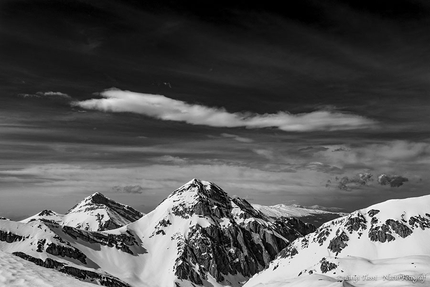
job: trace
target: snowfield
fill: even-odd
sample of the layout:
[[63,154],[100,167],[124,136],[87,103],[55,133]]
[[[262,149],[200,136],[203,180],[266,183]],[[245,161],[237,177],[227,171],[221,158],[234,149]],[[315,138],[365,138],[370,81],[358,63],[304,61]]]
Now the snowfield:
[[0,251],[0,286],[3,287],[92,287],[96,286],[95,285],[78,280],[68,275],[49,269],[41,267],[11,254]]

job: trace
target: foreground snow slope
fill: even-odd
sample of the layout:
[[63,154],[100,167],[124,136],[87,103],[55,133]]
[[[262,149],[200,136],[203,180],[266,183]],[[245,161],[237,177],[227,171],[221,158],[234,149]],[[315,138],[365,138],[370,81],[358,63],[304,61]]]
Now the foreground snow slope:
[[74,227],[85,230],[94,231],[100,231],[114,229],[128,224],[137,220],[143,216],[144,214],[127,205],[121,204],[106,197],[102,194],[97,192],[87,197],[77,204],[64,215],[55,212],[51,210],[45,210],[35,215],[20,221],[26,223],[39,219],[55,222],[59,224]]
[[72,287],[90,287],[96,285],[80,281],[68,275],[41,267],[11,254],[0,251],[0,287]]
[[[310,286],[315,283],[315,274],[324,275],[327,280],[319,280],[318,286],[416,286],[412,278],[425,278],[422,283],[430,287],[430,230],[430,195],[421,197],[398,200],[391,200],[354,212],[347,216],[325,223],[313,233],[296,240],[281,252],[278,258],[273,261],[267,269],[251,278],[245,285],[246,287],[257,286]],[[338,285],[333,279],[345,282],[339,283],[351,285]],[[409,281],[407,276],[399,275],[410,275]]]

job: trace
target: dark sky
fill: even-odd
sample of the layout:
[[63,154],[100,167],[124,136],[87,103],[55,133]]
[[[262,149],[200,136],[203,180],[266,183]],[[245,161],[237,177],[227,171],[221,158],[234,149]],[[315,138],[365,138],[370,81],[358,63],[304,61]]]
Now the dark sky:
[[[282,5],[266,0],[254,5],[251,1],[146,1],[0,0],[0,211],[2,216],[18,218],[49,208],[64,212],[85,196],[97,191],[147,212],[173,190],[194,177],[214,181],[232,195],[238,195],[260,204],[292,203],[341,207],[348,211],[388,199],[427,194],[430,166],[430,5],[427,1],[311,1],[284,1]],[[346,190],[338,188],[338,180],[346,176],[353,182],[364,172],[372,173],[374,179],[380,174],[399,175],[409,179],[400,187],[380,186],[375,179],[362,186],[353,184]]]

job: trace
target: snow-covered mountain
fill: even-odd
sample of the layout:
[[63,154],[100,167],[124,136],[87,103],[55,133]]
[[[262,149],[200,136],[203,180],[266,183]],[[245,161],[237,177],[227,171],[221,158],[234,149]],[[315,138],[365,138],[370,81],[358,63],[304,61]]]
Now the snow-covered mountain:
[[[148,286],[152,287],[177,286],[240,286],[250,277],[263,269],[292,241],[314,230],[312,226],[293,218],[273,219],[254,209],[246,200],[230,197],[219,187],[212,183],[195,179],[176,190],[155,209],[138,220],[117,229],[99,232],[89,231],[52,221],[36,219],[25,222],[0,221],[0,250],[11,253],[42,266],[56,269],[84,280],[107,286]],[[85,218],[79,215],[85,213],[90,219],[95,208],[107,200],[99,194],[95,194],[74,207],[67,215],[76,213],[83,223]]]
[[422,281],[426,286],[430,286],[430,224],[430,195],[421,197],[398,200],[390,200],[352,213],[347,216],[325,223],[317,231],[302,238],[297,239],[281,252],[278,258],[273,261],[267,269],[256,275],[246,283],[244,287],[263,286],[411,286],[417,286],[415,281]]
[[39,220],[41,219],[58,223],[61,225],[69,226],[91,231],[100,231],[114,229],[128,224],[137,220],[143,216],[144,214],[127,205],[121,204],[106,197],[102,194],[97,192],[87,197],[77,204],[64,215],[55,212],[51,210],[45,210],[35,215],[20,221],[26,223],[35,220]]
[[340,217],[348,214],[343,212],[337,211],[332,211],[331,208],[327,208],[319,206],[313,206],[307,207],[295,204],[291,205],[279,204],[271,206],[267,206],[256,204],[251,204],[255,209],[261,212],[270,217],[276,218],[287,217],[293,217],[298,218],[303,221],[314,225],[319,226],[326,222],[334,219]]
[[55,222],[61,224],[62,224],[64,216],[64,215],[51,210],[44,210],[32,216],[25,219],[21,220],[21,222],[26,223],[36,220],[43,220]]

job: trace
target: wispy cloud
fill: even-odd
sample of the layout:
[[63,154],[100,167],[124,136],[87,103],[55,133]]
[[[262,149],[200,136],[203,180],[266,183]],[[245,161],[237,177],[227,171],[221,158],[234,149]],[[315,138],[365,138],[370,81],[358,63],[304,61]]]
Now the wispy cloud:
[[249,143],[251,143],[255,141],[249,138],[241,137],[233,134],[223,133],[222,132],[221,136],[226,138],[230,138],[240,142]]
[[154,161],[166,163],[181,164],[183,164],[187,162],[187,160],[183,158],[175,156],[168,155],[164,155],[164,156],[157,157],[153,159]]
[[70,99],[72,98],[67,94],[61,92],[57,92],[51,91],[43,92],[39,91],[34,94],[18,94],[18,96],[25,98],[37,98],[48,97]]
[[115,192],[120,193],[141,194],[146,190],[142,187],[143,186],[138,185],[130,185],[126,186],[115,186],[111,189]]
[[255,114],[250,112],[232,113],[223,108],[217,108],[196,104],[190,104],[182,101],[169,98],[162,95],[147,94],[115,89],[110,89],[99,94],[104,98],[98,99],[93,99],[75,102],[71,104],[86,109],[90,109],[108,112],[129,112],[141,114],[163,120],[183,122],[195,125],[203,125],[215,127],[231,127],[264,128],[274,127],[284,131],[295,131],[302,132],[306,131],[325,130],[331,131],[336,130],[345,130],[375,127],[376,122],[361,116],[332,111],[321,110],[308,113],[292,114],[285,111],[281,111],[271,114]]

